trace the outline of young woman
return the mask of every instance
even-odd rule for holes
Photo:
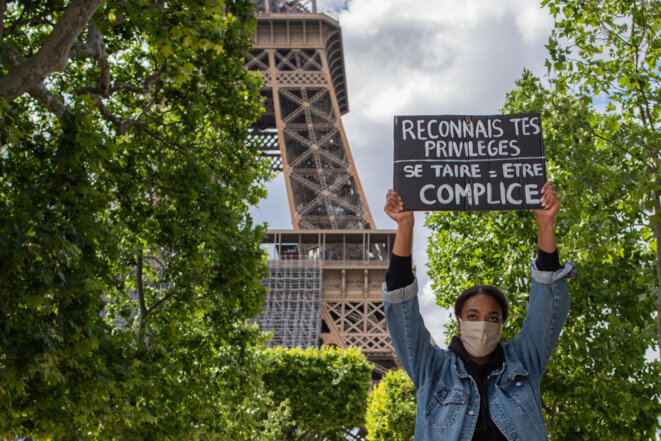
[[[538,257],[531,265],[531,287],[528,307],[521,331],[510,341],[501,343],[502,327],[508,316],[507,299],[497,287],[483,285],[470,288],[457,297],[454,309],[460,336],[455,336],[446,351],[430,343],[430,335],[419,312],[417,282],[412,274],[411,254],[414,217],[412,212],[404,211],[400,196],[390,189],[386,197],[385,211],[397,224],[397,232],[390,264],[382,290],[388,326],[399,360],[413,382],[417,393],[417,414],[414,441],[460,440],[464,441],[493,440],[526,441],[547,440],[540,395],[540,381],[568,314],[570,301],[567,281],[576,271],[571,262],[560,266],[554,231],[554,220],[560,206],[560,200],[550,181],[543,186],[541,201],[543,209],[534,210],[538,232]]]

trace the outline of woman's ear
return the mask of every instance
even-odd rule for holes
[[[460,332],[461,332],[461,319],[459,317],[455,316],[455,318],[457,322],[457,331]]]

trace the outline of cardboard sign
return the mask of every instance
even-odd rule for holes
[[[402,197],[405,210],[445,211],[492,210],[515,210],[540,208],[541,189],[546,180],[545,157],[540,114],[520,114],[514,115],[471,116],[461,115],[426,116],[394,116],[394,189]]]

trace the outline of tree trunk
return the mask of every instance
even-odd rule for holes
[[[13,100],[42,83],[47,76],[56,71],[64,70],[69,56],[69,50],[91,18],[95,12],[105,0],[73,0],[67,7],[38,52],[22,63],[12,68],[5,76],[0,78],[0,96],[9,102]]]
[[[144,262],[143,257],[143,251],[141,248],[138,254],[136,273],[136,288],[138,297],[139,309],[139,324],[137,332],[137,342],[139,346],[145,346],[146,330],[146,321],[147,311],[144,294],[143,273],[143,266]]]
[[[654,233],[656,240],[656,281],[657,285],[656,304],[656,345],[659,352],[659,363],[661,363],[661,222],[657,221],[653,226],[654,228]],[[654,207],[654,213],[655,217],[660,216],[661,210],[661,206],[659,203],[659,195],[655,193],[656,204]]]

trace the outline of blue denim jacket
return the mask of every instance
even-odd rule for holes
[[[568,314],[570,301],[567,280],[575,274],[575,266],[569,262],[555,272],[540,272],[533,261],[531,268],[532,281],[527,312],[522,329],[512,340],[502,344],[505,356],[504,364],[489,375],[488,386],[488,402],[491,418],[508,440],[533,441],[548,440],[541,406],[540,381]],[[414,441],[427,441],[450,440],[471,441],[477,421],[480,399],[476,384],[469,375],[463,362],[454,352],[442,349],[430,342],[430,335],[419,312],[417,293],[417,279],[411,285],[388,292],[385,282],[382,287],[388,328],[400,362],[415,385],[417,396],[417,412]]]

